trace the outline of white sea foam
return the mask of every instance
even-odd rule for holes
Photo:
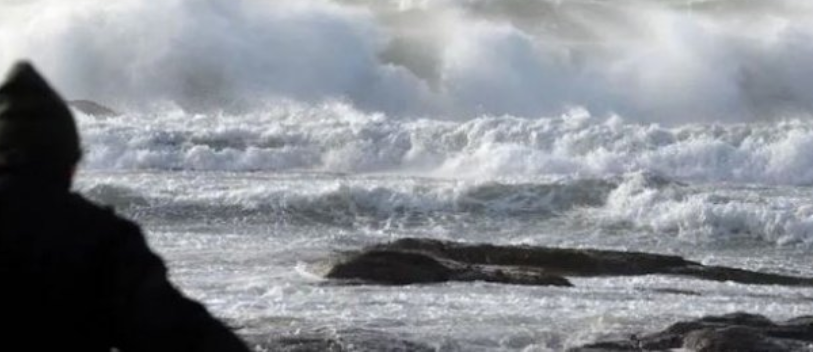
[[[601,206],[615,185],[609,182],[588,180],[582,181],[542,183],[513,183],[431,180],[418,178],[408,179],[400,177],[353,177],[340,180],[331,177],[300,175],[275,176],[267,175],[248,177],[237,175],[231,177],[203,176],[198,174],[180,175],[169,181],[161,174],[132,176],[124,174],[115,177],[89,175],[82,178],[77,189],[99,203],[114,206],[121,211],[142,217],[161,218],[171,217],[176,220],[191,221],[210,219],[296,225],[373,226],[392,224],[399,227],[419,228],[428,224],[450,221],[471,222],[473,218],[498,222],[514,218],[543,220],[562,214],[574,208]],[[121,182],[120,177],[127,177],[127,183]]]
[[[676,180],[695,182],[723,182],[774,185],[813,185],[813,157],[808,150],[813,144],[813,123],[799,120],[731,125],[688,125],[673,127],[632,123],[617,117],[602,118],[593,116],[583,110],[575,110],[555,118],[482,117],[467,121],[447,121],[424,119],[395,121],[382,114],[367,114],[341,104],[314,107],[291,104],[242,115],[189,115],[180,110],[149,115],[127,115],[110,120],[79,115],[87,151],[84,166],[92,170],[128,169],[232,171],[273,171],[306,170],[353,173],[400,172],[440,177],[481,179],[584,178],[608,178],[641,171],[655,173]]]
[[[615,112],[630,120],[671,122],[738,121],[809,113],[813,102],[813,25],[813,7],[805,0],[688,1],[470,0],[413,1],[391,0],[169,0],[158,3],[142,0],[101,1],[97,0],[4,1],[0,7],[0,68],[17,58],[32,58],[69,98],[89,98],[131,110],[141,110],[169,100],[191,111],[244,110],[286,99],[315,104],[332,100],[344,101],[364,111],[437,118],[469,119],[483,115],[552,116],[572,106],[582,106],[595,113]]]
[[[555,118],[482,117],[468,121],[447,121],[424,119],[393,121],[384,114],[368,114],[339,103],[315,107],[292,103],[260,112],[238,115],[190,115],[181,110],[105,119],[79,115],[87,150],[83,169],[91,173],[117,170],[198,171],[252,174],[313,172],[329,175],[330,181],[316,181],[309,187],[300,181],[285,187],[228,183],[227,176],[211,184],[202,183],[183,191],[166,188],[157,199],[155,183],[143,189],[92,187],[85,190],[100,199],[126,207],[150,205],[154,214],[176,213],[188,216],[243,217],[258,213],[286,220],[348,225],[366,221],[410,222],[419,227],[431,221],[482,215],[496,216],[495,221],[534,214],[541,219],[589,206],[597,220],[611,226],[620,222],[693,241],[757,240],[775,244],[813,243],[813,219],[805,189],[813,183],[813,157],[808,150],[813,144],[813,124],[800,120],[730,125],[687,125],[671,127],[630,123],[618,117],[599,118],[579,109]],[[400,181],[344,184],[341,174],[366,176],[386,172]],[[787,194],[775,198],[773,192]],[[415,175],[420,181],[406,180]]]
[[[800,244],[813,245],[813,196],[804,188],[769,188],[750,186],[691,186],[646,173],[629,174],[616,182],[591,180],[556,182],[527,182],[523,183],[434,180],[396,176],[352,176],[340,180],[327,176],[290,175],[280,176],[228,176],[191,174],[168,178],[162,174],[132,176],[125,173],[114,177],[84,176],[77,189],[94,200],[143,219],[157,219],[196,223],[203,221],[254,223],[272,226],[322,226],[373,230],[399,230],[423,233],[437,226],[440,231],[445,228],[507,226],[515,235],[532,231],[543,222],[562,216],[590,226],[594,230],[624,228],[632,232],[641,231],[689,242],[709,242],[789,245]],[[467,236],[461,229],[451,234],[442,231],[434,236],[446,235],[458,238]],[[568,234],[559,234],[559,238],[568,238]]]
[[[594,211],[603,221],[628,223],[640,228],[650,229],[660,233],[672,234],[689,241],[764,242],[778,244],[813,244],[813,208],[810,204],[813,200],[808,191],[801,189],[774,189],[746,187],[723,187],[719,185],[706,188],[691,187],[683,184],[661,182],[644,173],[630,175],[620,186],[611,192],[604,207]]]

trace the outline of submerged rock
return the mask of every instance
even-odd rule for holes
[[[710,316],[688,321],[678,322],[659,332],[639,336],[635,335],[623,340],[601,342],[583,346],[570,350],[575,351],[668,351],[681,349],[691,351],[813,351],[813,317],[804,317],[776,323],[763,316],[745,313],[732,313],[720,316]]]
[[[515,284],[571,286],[564,276],[584,277],[593,276],[675,275],[717,281],[728,281],[747,284],[800,286],[813,286],[813,279],[774,274],[717,266],[707,266],[675,256],[636,252],[539,247],[535,246],[500,246],[485,244],[467,244],[429,239],[406,238],[387,244],[374,245],[348,257],[334,266],[326,277],[336,279],[355,279],[394,285],[451,281],[485,281]]]
[[[70,107],[84,114],[93,116],[98,117],[105,118],[119,116],[119,113],[109,108],[92,101],[86,100],[76,100],[74,101],[69,101],[68,104]]]

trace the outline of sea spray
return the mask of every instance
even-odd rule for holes
[[[0,66],[5,67],[18,58],[32,58],[69,98],[87,98],[138,111],[168,101],[192,112],[247,111],[288,99],[313,104],[339,100],[366,112],[382,112],[395,116],[467,119],[483,115],[554,116],[576,105],[600,115],[615,113],[634,121],[680,123],[753,121],[808,114],[813,103],[813,25],[813,8],[804,0],[762,1],[658,1],[448,0],[444,1],[214,0],[124,1],[78,0],[67,4],[56,0],[4,1],[0,15]]]

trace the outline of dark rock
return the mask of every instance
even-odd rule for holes
[[[788,320],[787,321],[778,323],[776,327],[773,327],[767,330],[768,335],[772,336],[809,342],[813,344],[813,316],[804,316]]]
[[[486,244],[472,245],[439,240],[406,238],[398,240],[390,244],[380,245],[376,247],[397,250],[420,251],[434,256],[472,264],[505,265],[542,268],[549,272],[567,276],[643,275],[664,272],[676,267],[700,265],[675,256],[658,255],[636,252],[627,252],[581,249],[552,248],[529,246],[498,246]]]
[[[508,266],[464,265],[456,268],[452,275],[452,280],[457,281],[479,281],[510,284],[523,285],[558,286],[569,287],[573,285],[565,278],[560,276],[547,273],[541,269],[526,267]]]
[[[685,335],[682,346],[685,350],[701,352],[767,352],[788,351],[789,349],[782,346],[777,342],[765,336],[762,332],[750,327],[732,326],[731,327],[702,329],[693,331]]]
[[[444,265],[438,260],[432,257],[417,253],[386,251],[378,251],[374,250],[352,256],[347,260],[333,267],[326,277],[337,279],[361,279],[382,284],[401,285],[417,283],[432,283],[449,281],[452,277],[453,270],[449,267]]]
[[[675,323],[663,331],[616,341],[605,341],[583,346],[572,350],[577,351],[668,351],[681,348],[692,351],[804,351],[813,349],[813,340],[810,336],[810,317],[794,319],[777,324],[764,316],[744,313],[733,313],[720,316],[709,316],[694,320]]]
[[[728,281],[746,284],[763,285],[805,286],[813,286],[813,279],[782,275],[757,272],[733,268],[714,266],[692,265],[671,269],[671,274],[689,276],[707,280],[720,281]]]
[[[86,100],[77,100],[73,101],[69,101],[68,104],[70,107],[84,114],[89,115],[96,117],[102,118],[115,117],[120,115],[119,113],[109,108],[92,101]]]
[[[716,281],[728,281],[746,284],[800,286],[813,286],[813,279],[765,273],[726,267],[707,266],[675,256],[635,252],[582,249],[553,248],[534,246],[498,246],[487,244],[467,244],[429,239],[405,238],[386,244],[374,245],[363,250],[362,255],[355,257],[356,261],[367,261],[364,254],[386,252],[391,259],[398,254],[404,254],[403,262],[412,261],[417,254],[436,260],[438,264],[450,269],[450,279],[467,280],[466,271],[472,271],[476,280],[533,284],[542,276],[629,276],[657,274],[683,276]],[[355,266],[355,277],[364,279],[376,277],[361,266]],[[434,276],[430,282],[444,281]],[[334,273],[333,278],[347,278]],[[387,266],[404,268],[399,264]],[[349,266],[349,261],[338,266]],[[433,269],[441,268],[436,265]]]
[[[337,279],[363,280],[368,282],[391,285],[402,285],[420,283],[433,283],[451,281],[479,281],[526,285],[571,286],[570,282],[564,278],[546,273],[539,269],[510,266],[498,266],[465,264],[452,260],[434,257],[420,252],[379,250],[374,249],[357,254],[352,255],[332,268],[327,275],[328,278]]]
[[[779,323],[785,326],[792,326],[796,327],[797,326],[807,328],[813,330],[813,316],[800,316],[802,317],[793,318],[789,320]]]
[[[406,238],[390,243],[371,246],[342,260],[326,276],[333,279],[358,279],[377,283],[397,285],[451,281],[482,281],[514,284],[572,286],[563,276],[630,276],[659,274],[691,277],[716,281],[728,281],[746,284],[798,286],[813,286],[813,279],[767,273],[717,266],[707,266],[675,256],[635,252],[582,249],[553,248],[533,246],[498,246],[486,244],[467,244],[429,239]],[[694,292],[679,291],[683,295],[698,295]]]
[[[738,312],[716,316],[707,316],[699,319],[698,322],[706,324],[716,324],[726,326],[742,326],[763,327],[767,327],[775,325],[773,321],[762,315]]]

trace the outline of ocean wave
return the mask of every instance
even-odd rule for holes
[[[105,180],[98,182],[87,180],[79,184],[78,191],[97,202],[137,216],[189,221],[212,220],[266,221],[270,224],[319,224],[339,226],[351,226],[368,223],[397,223],[408,226],[424,226],[430,223],[465,221],[467,217],[489,216],[497,219],[520,218],[547,219],[577,208],[601,206],[615,185],[611,182],[598,180],[542,183],[516,183],[441,181],[419,180],[390,183],[371,180],[357,179],[349,183],[335,181],[304,186],[282,183],[263,185],[261,181],[237,186],[233,184],[197,191],[200,187],[193,183],[177,182],[158,189],[150,182],[128,187],[117,182],[109,183]]]
[[[365,113],[344,104],[333,103],[317,107],[300,104],[289,104],[243,115],[196,115],[178,111],[100,119],[78,115],[87,150],[83,167],[89,170],[157,170],[249,172],[322,171],[348,173],[403,173],[442,178],[497,180],[501,178],[528,179],[539,177],[579,178],[607,178],[642,171],[660,174],[671,179],[692,182],[727,182],[772,185],[813,185],[813,157],[808,150],[813,144],[813,123],[804,120],[728,125],[688,125],[673,127],[637,124],[615,116],[604,118],[593,116],[583,109],[576,109],[554,118],[481,117],[466,121],[447,121],[427,119],[394,120],[381,113]]]
[[[811,64],[813,60],[813,8],[807,0],[771,0],[664,1],[636,0],[590,1],[574,0],[449,0],[427,1],[381,0],[167,0],[157,3],[144,0],[73,0],[70,4],[57,0],[8,1],[0,4],[0,68],[19,58],[32,58],[68,98],[96,100],[123,110],[143,110],[157,103],[172,102],[191,112],[248,111],[283,98],[315,105],[327,101],[343,101],[365,112],[382,112],[390,115],[464,120],[482,116],[549,117],[577,104],[599,114],[613,112],[635,121],[680,123],[719,121],[738,122],[810,114],[813,95]]]
[[[670,183],[653,183],[648,174],[633,174],[621,183],[608,197],[605,207],[593,210],[598,219],[609,224],[625,223],[637,228],[648,229],[657,233],[670,234],[686,240],[702,242],[758,242],[782,245],[804,244],[813,246],[813,202],[808,189],[789,188],[735,187],[716,186],[710,187],[691,187]]]

